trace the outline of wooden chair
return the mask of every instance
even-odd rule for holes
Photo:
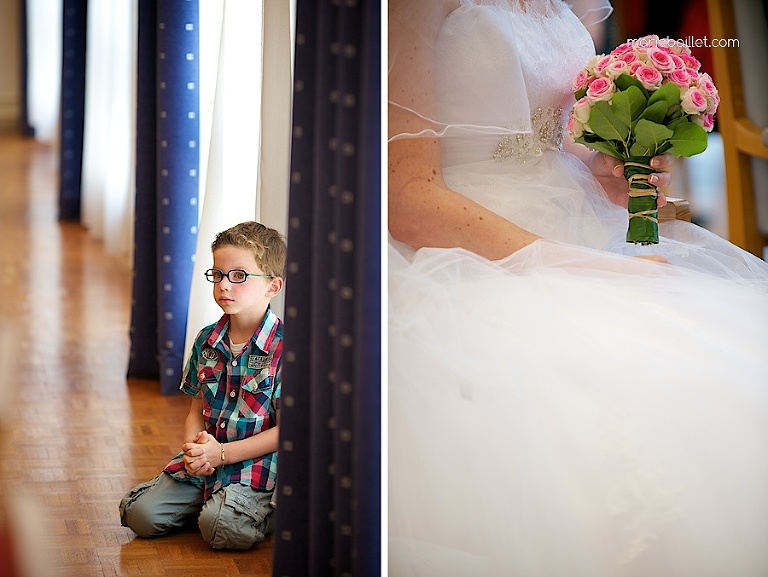
[[[766,129],[768,125],[768,99],[766,92],[768,65],[766,58],[768,39],[764,3],[753,0],[707,0],[708,16],[712,39],[739,39],[739,47],[713,47],[714,78],[722,99],[717,114],[719,132],[722,136],[726,175],[729,239],[734,243],[762,258],[764,249],[768,244],[768,222],[759,222],[761,209],[768,207],[768,170],[762,171],[759,179],[755,179],[756,168],[764,168],[753,162],[754,158],[768,160]]]
[[[676,220],[691,221],[691,212],[689,203],[687,200],[680,198],[667,197],[667,204],[658,210],[658,216],[660,221]]]

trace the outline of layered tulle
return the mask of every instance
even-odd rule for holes
[[[502,262],[492,263],[461,251],[420,250],[412,262],[390,248],[389,341],[389,483],[390,575],[678,576],[765,575],[768,566],[768,390],[768,298],[763,289],[685,270],[540,240]]]

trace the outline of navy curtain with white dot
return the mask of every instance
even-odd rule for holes
[[[289,217],[285,349],[273,576],[294,577],[330,575],[371,577],[380,573],[380,324],[380,85],[379,76],[380,2],[347,0],[321,3],[310,0],[298,0]]]
[[[131,332],[131,350],[128,377],[159,378],[162,392],[168,394],[178,392],[183,360],[189,291],[196,245],[198,214],[199,123],[198,0],[140,0],[138,49],[136,183],[134,269]]]
[[[61,94],[59,211],[59,219],[79,221],[81,210],[81,188],[84,123],[86,51],[87,21],[87,0],[64,0],[62,7],[63,25]]]

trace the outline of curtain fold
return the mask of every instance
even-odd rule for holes
[[[163,394],[177,393],[181,376],[185,342],[186,319],[198,226],[199,114],[199,69],[198,2],[193,0],[167,0],[160,2],[141,0],[139,4],[139,27],[137,97],[136,185],[133,296],[131,322],[131,349],[128,377],[159,378]]]
[[[86,45],[87,27],[87,0],[63,0],[63,42],[62,47],[60,148],[59,219],[79,221],[81,208],[81,175],[85,102]]]
[[[380,189],[380,6],[378,2],[320,4],[299,0],[297,7],[293,126],[286,305],[285,354],[281,416],[281,433],[273,576],[278,577],[325,575],[378,575],[380,571],[380,369],[381,324]]]
[[[126,263],[130,262],[134,192],[134,149],[136,104],[134,99],[136,18],[138,0],[115,2],[111,0],[89,0],[87,14],[86,85],[81,197],[81,220],[92,238],[102,241],[107,252],[123,258]]]
[[[155,144],[157,140],[156,119],[156,11],[155,2],[148,0],[140,0],[138,7],[137,72],[136,92],[137,103],[135,183],[136,187],[134,212],[138,217],[134,219],[132,302],[130,333],[131,345],[127,375],[134,378],[157,379],[159,374],[158,355],[157,305],[156,292],[157,282],[156,249],[157,243],[155,210],[157,194],[155,177],[157,169]]]

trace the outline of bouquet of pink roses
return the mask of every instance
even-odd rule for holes
[[[707,145],[707,132],[712,130],[719,97],[716,87],[708,74],[700,71],[700,63],[682,42],[652,35],[622,44],[606,55],[593,57],[578,74],[572,83],[576,102],[569,115],[567,128],[577,142],[620,159],[624,162],[624,173],[630,185],[627,241],[642,244],[658,244],[657,189],[647,181],[653,171],[649,165],[650,157],[667,153],[677,156],[690,156],[703,152]]]

